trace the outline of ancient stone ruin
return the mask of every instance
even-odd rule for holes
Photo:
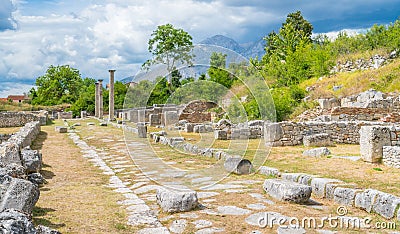
[[[17,126],[26,121],[27,122],[18,132],[12,135],[0,144],[0,225],[2,233],[59,233],[43,226],[34,227],[31,220],[32,211],[34,206],[38,200],[40,194],[39,187],[45,180],[39,172],[42,166],[42,158],[40,152],[30,149],[30,145],[39,133],[41,122],[37,121],[28,122],[27,121],[34,119],[40,120],[40,118],[31,114],[15,113],[2,113],[4,118],[0,119],[7,124],[7,126],[13,125]],[[12,124],[16,116],[21,122]],[[3,115],[7,115],[8,119]]]

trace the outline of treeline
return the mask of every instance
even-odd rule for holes
[[[80,73],[77,69],[73,68],[68,65],[63,65],[61,66],[50,66],[44,75],[37,78],[35,83],[38,88],[32,88],[29,93],[32,105],[52,106],[62,104],[71,104],[71,107],[66,109],[66,111],[73,111],[73,116],[80,116],[80,111],[86,110],[89,113],[93,114],[95,109],[95,86],[96,80],[92,78],[82,78]],[[123,108],[124,99],[127,91],[127,86],[121,82],[117,81],[114,86],[115,91],[115,108],[119,109]],[[103,91],[103,106],[106,111],[108,107],[109,91],[104,87],[102,87]]]
[[[286,20],[278,32],[272,32],[264,38],[266,42],[265,54],[260,61],[256,59],[251,60],[252,64],[265,76],[268,83],[272,89],[271,91],[276,107],[278,121],[287,119],[294,109],[300,105],[307,105],[301,101],[306,95],[305,90],[300,89],[298,85],[302,82],[313,77],[317,77],[328,75],[338,59],[342,58],[346,59],[355,54],[359,54],[376,51],[387,54],[394,51],[399,53],[400,43],[400,21],[398,20],[388,25],[375,25],[365,33],[352,36],[348,35],[344,32],[339,33],[338,37],[334,40],[329,39],[326,35],[320,35],[313,38],[312,33],[313,28],[312,24],[302,17],[300,10],[288,15]]]

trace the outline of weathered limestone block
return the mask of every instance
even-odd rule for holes
[[[9,177],[10,176],[0,176],[0,211],[3,211],[7,209],[11,208],[22,211],[27,213],[31,213],[34,205],[35,205],[39,197],[39,189],[37,185],[27,180]]]
[[[310,147],[316,147],[331,146],[332,144],[330,136],[327,134],[324,133],[320,134],[316,134],[305,136],[303,138],[303,142],[304,146]]]
[[[320,148],[316,148],[304,151],[302,155],[304,156],[317,157],[326,156],[330,154],[331,154],[331,153],[328,148],[324,147],[318,147]]]
[[[215,139],[222,140],[227,140],[227,131],[223,130],[216,130],[215,132],[214,130],[214,135]]]
[[[29,234],[37,234],[37,231],[27,215],[22,212],[19,211],[14,209],[8,209],[0,213],[0,225],[1,233],[14,234],[20,233]]]
[[[216,125],[217,128],[222,129],[229,127],[233,126],[232,125],[232,122],[230,120],[226,119],[222,119],[218,121]]]
[[[373,204],[372,211],[373,211],[388,219],[394,218],[395,212],[400,203],[400,198],[391,194],[386,193],[382,192],[378,192],[378,193],[375,198],[375,200]]]
[[[253,167],[250,161],[246,159],[243,159],[239,157],[229,157],[228,159],[227,157],[224,163],[224,167],[226,171],[234,173],[239,175],[246,174],[250,174],[252,171]]]
[[[381,126],[362,126],[360,130],[360,152],[363,160],[367,162],[374,163],[381,162],[383,155],[383,146],[391,146],[390,132],[390,128]]]
[[[385,165],[397,168],[400,168],[400,146],[383,146],[382,152],[383,156],[382,161]]]
[[[239,139],[240,137],[240,129],[231,129],[231,139]]]
[[[52,229],[48,227],[42,225],[38,225],[36,228],[37,232],[37,234],[62,234],[59,231]]]
[[[308,185],[310,185],[311,181],[314,177],[313,175],[303,174],[301,175],[300,175],[297,182],[301,184]]]
[[[327,197],[328,189],[327,185],[334,184],[342,183],[342,181],[336,179],[324,178],[313,178],[311,181],[311,185],[312,191],[315,196],[320,198],[324,198]],[[333,197],[332,198],[333,200]]]
[[[163,189],[158,189],[156,195],[157,202],[160,206],[163,211],[168,213],[183,212],[189,211],[192,210],[197,207],[199,203],[198,204],[197,192],[193,191],[173,191],[165,189],[161,188]]]
[[[197,125],[195,125],[193,129],[194,132],[197,133],[203,133],[207,132],[205,125],[201,124]]]
[[[26,173],[32,173],[40,171],[42,167],[42,159],[41,155],[37,150],[23,149],[21,152],[21,156],[23,164],[24,165],[26,169]]]
[[[264,183],[263,187],[266,192],[271,196],[277,199],[282,201],[286,201],[296,203],[303,203],[308,201],[311,195],[312,190],[310,186],[297,183],[286,180],[276,179],[267,179]]]
[[[184,141],[184,137],[171,137],[170,140],[170,145],[173,146],[179,143],[183,143]]]
[[[259,173],[264,175],[271,176],[276,176],[276,177],[281,175],[280,171],[278,169],[270,167],[265,166],[261,166],[259,169]]]
[[[55,126],[55,131],[61,133],[67,133],[67,127],[63,126]]]
[[[107,126],[108,125],[107,122],[102,122],[98,125],[101,126]]]
[[[190,133],[194,131],[194,124],[190,123],[186,123],[185,126],[185,132]]]
[[[357,193],[361,192],[360,190],[352,188],[338,187],[334,190],[334,196],[333,200],[337,203],[342,205],[353,206],[354,206],[355,202],[355,197]]]
[[[138,123],[137,125],[138,133],[138,137],[141,138],[147,138],[147,125],[146,127],[145,123]]]
[[[264,129],[264,133],[265,141],[268,142],[274,142],[280,140],[283,136],[283,131],[281,126],[280,123],[266,123]]]
[[[304,174],[302,173],[282,173],[281,178],[282,176],[282,180],[283,179],[294,182],[298,182],[299,177]]]
[[[165,111],[164,114],[164,120],[165,118],[164,122],[165,126],[172,125],[178,123],[179,119],[179,115],[178,115],[177,111]]]
[[[365,210],[370,213],[372,209],[374,203],[376,199],[376,197],[380,191],[372,189],[368,189],[360,193],[356,194],[355,201],[355,207],[361,208]]]
[[[150,126],[156,126],[161,124],[161,115],[159,114],[150,114],[149,117]]]
[[[0,163],[0,177],[6,175],[7,175],[14,178],[26,179],[26,176],[25,167],[20,164],[10,163],[12,164],[6,164],[5,166]]]
[[[20,149],[19,145],[13,142],[10,142],[9,141],[2,143],[0,146],[0,163],[2,163],[6,165],[9,164],[13,163],[21,165],[22,164],[20,156]]]

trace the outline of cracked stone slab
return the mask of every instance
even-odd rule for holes
[[[205,220],[197,220],[191,223],[194,224],[196,229],[202,229],[206,228],[211,227],[213,223],[211,221]]]
[[[247,209],[240,208],[235,206],[219,206],[217,209],[219,214],[226,215],[245,215],[251,213],[251,211]]]
[[[162,188],[162,186],[156,185],[147,185],[145,186],[144,186],[134,190],[134,193],[139,194],[148,193],[149,191],[156,190]]]
[[[219,195],[221,193],[215,192],[198,192],[197,195],[198,199],[202,199],[211,197]]]
[[[256,203],[254,204],[250,204],[246,205],[247,208],[255,210],[261,210],[266,209],[266,206],[264,204],[260,203]]]

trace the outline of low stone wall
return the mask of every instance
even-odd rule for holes
[[[38,112],[0,112],[0,128],[11,127],[19,127],[23,126],[27,123],[34,121],[39,121],[41,125],[46,125],[47,121],[48,115],[46,111],[42,111]]]
[[[393,111],[393,110],[385,108],[368,108],[348,107],[337,107],[332,109],[331,114],[331,120],[334,121],[378,121]]]
[[[303,137],[305,136],[324,133],[327,134],[334,143],[343,144],[358,144],[360,138],[359,131],[362,126],[375,125],[383,125],[383,123],[361,121],[353,122],[345,122],[347,121],[339,122],[288,122],[273,123],[267,123],[265,126],[265,139],[268,144],[272,146],[291,146],[303,144]]]
[[[315,197],[328,199],[340,205],[351,206],[367,211],[369,213],[373,212],[387,219],[397,218],[397,220],[400,220],[400,210],[397,209],[400,204],[400,198],[391,194],[372,189],[363,189],[357,188],[357,186],[353,184],[349,184],[339,180],[330,178],[322,178],[315,175],[311,175],[303,173],[280,173],[278,169],[266,167],[260,167],[259,173],[269,176],[281,176],[282,180],[287,180],[301,184],[311,186],[312,193]]]
[[[36,150],[31,150],[30,146],[32,142],[36,137],[40,131],[40,122],[36,121],[28,123],[6,141],[0,144],[0,216],[0,224],[1,230],[5,233],[60,233],[43,226],[34,227],[31,221],[32,210],[39,198],[40,193],[39,186],[46,181],[39,172],[42,166],[42,158],[40,153]]]

